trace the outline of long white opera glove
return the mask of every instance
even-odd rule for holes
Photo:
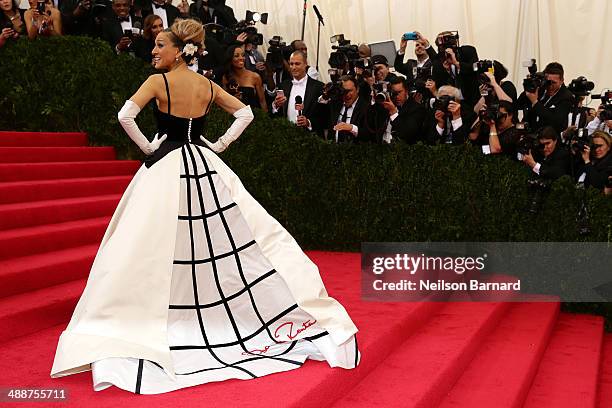
[[[139,106],[131,100],[127,100],[123,107],[118,113],[118,119],[123,128],[128,135],[146,155],[150,155],[158,149],[161,144],[167,137],[165,134],[159,138],[157,133],[153,141],[149,142],[139,129],[134,119],[141,110]]]
[[[251,122],[255,118],[249,105],[236,111],[233,115],[236,119],[224,135],[219,138],[216,142],[212,143],[202,136],[199,138],[208,145],[214,152],[219,153],[225,150],[232,142],[236,140]]]

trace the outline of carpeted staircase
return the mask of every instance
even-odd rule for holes
[[[88,147],[85,133],[36,133],[0,132],[0,339],[3,351],[0,358],[0,388],[66,388],[68,400],[57,404],[79,407],[294,407],[531,407],[612,407],[612,335],[603,333],[603,323],[600,317],[559,313],[559,303],[485,303],[453,302],[391,303],[363,302],[360,298],[359,254],[314,252],[308,254],[319,266],[329,293],[344,305],[359,328],[358,338],[362,355],[362,364],[356,370],[330,369],[325,362],[308,361],[302,368],[249,381],[234,380],[207,384],[161,395],[139,396],[114,388],[94,393],[89,372],[53,380],[49,376],[59,334],[63,330],[84,287],[89,270],[105,228],[122,193],[140,164],[133,161],[116,161],[113,148]],[[49,402],[21,402],[18,406],[57,406]]]

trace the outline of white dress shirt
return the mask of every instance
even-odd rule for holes
[[[132,16],[128,15],[128,21],[121,21],[120,24],[123,32],[125,32],[125,30],[132,30],[132,22],[131,17]]]
[[[295,123],[297,122],[298,113],[295,108],[295,100],[296,96],[300,95],[304,104],[304,100],[305,94],[308,77],[306,74],[302,79],[298,80],[294,79],[292,81],[293,85],[288,99],[288,108],[287,117],[290,122]]]
[[[154,3],[152,3],[153,14],[157,15],[158,16],[162,19],[163,24],[163,28],[165,29],[169,27],[168,23],[167,12],[166,14],[166,9],[160,6],[158,6]]]

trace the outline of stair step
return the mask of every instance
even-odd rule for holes
[[[612,333],[606,333],[603,340],[602,351],[598,388],[598,408],[612,408]]]
[[[33,333],[68,321],[85,286],[86,278],[59,285],[0,299],[0,338],[0,343]]]
[[[559,312],[559,303],[539,302],[541,303],[521,303],[513,304],[494,331],[485,339],[475,356],[456,383],[440,404],[440,408],[494,407],[498,408],[521,407],[526,397],[551,334]]]
[[[453,302],[448,304],[434,316],[430,321],[394,351],[350,392],[343,398],[333,405],[334,408],[365,406],[402,407],[434,407],[446,395],[471,359],[484,338],[493,330],[508,307],[509,303],[483,303]],[[398,383],[402,386],[394,388]]]
[[[0,204],[37,201],[105,194],[112,194],[123,193],[131,180],[131,175],[116,176],[83,178],[26,181],[0,183]]]
[[[123,175],[133,175],[141,165],[141,162],[128,160],[106,160],[104,161],[96,161],[33,163],[0,163],[0,182],[8,182],[32,180],[45,180],[74,178],[97,177]]]
[[[88,138],[86,133],[78,132],[24,132],[0,131],[0,146],[3,147],[61,147],[65,147],[88,146]]]
[[[0,261],[6,259],[20,257],[65,249],[88,244],[100,243],[111,217],[101,217],[53,224],[0,231]]]
[[[95,160],[116,160],[116,155],[114,147],[0,147],[0,162],[5,163],[22,163],[45,162],[61,162],[72,161]]]
[[[536,408],[547,406],[558,408],[591,407],[595,408],[596,404],[599,363],[602,350],[603,328],[603,319],[598,316],[568,314],[564,313],[559,316],[550,341],[539,366],[523,408]]]
[[[17,203],[0,205],[0,230],[6,230],[23,227],[58,223],[83,219],[112,215],[121,197],[120,193],[119,194],[104,195],[32,202],[30,203]]]
[[[98,244],[94,244],[72,248],[0,261],[0,298],[49,287],[87,277],[99,246]]]

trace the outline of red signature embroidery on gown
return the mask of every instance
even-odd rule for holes
[[[254,349],[250,351],[246,351],[241,353],[243,355],[259,354],[263,354],[267,352],[269,350],[270,346],[269,344],[262,349]]]
[[[302,323],[302,327],[298,327],[294,333],[294,322],[287,322],[282,324],[276,329],[274,333],[274,337],[278,339],[283,333],[279,334],[279,331],[284,327],[288,332],[286,333],[288,340],[292,340],[298,336],[302,332],[308,328],[316,323],[316,320],[312,321],[310,319]]]

